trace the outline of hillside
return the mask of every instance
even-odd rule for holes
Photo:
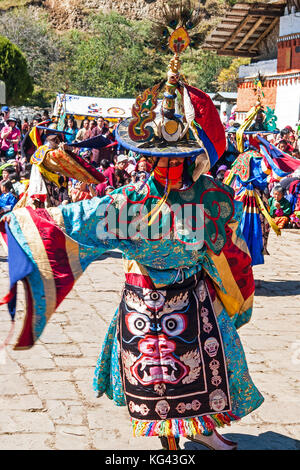
[[[7,11],[16,8],[32,6],[46,10],[49,14],[49,18],[55,29],[62,30],[83,26],[84,18],[90,13],[102,12],[107,13],[115,11],[132,20],[137,20],[154,18],[159,16],[160,5],[164,0],[158,0],[153,4],[149,4],[143,0],[54,0],[0,0],[0,12]]]

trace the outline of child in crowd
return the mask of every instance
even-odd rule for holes
[[[13,189],[13,186],[11,181],[9,180],[5,180],[7,181],[2,181],[0,185],[1,192],[0,199],[0,214],[2,215],[7,212],[9,212],[13,209],[17,202],[17,197],[12,193]]]
[[[270,198],[268,202],[270,208],[269,212],[271,216],[276,224],[280,229],[284,228],[289,222],[289,216],[291,213],[291,207],[290,203],[284,196],[284,190],[280,185],[276,185],[273,190],[273,197]]]

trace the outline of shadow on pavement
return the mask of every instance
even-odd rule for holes
[[[259,285],[255,288],[255,296],[290,296],[300,294],[300,281],[290,280],[267,281],[261,280]]]
[[[0,262],[7,262],[7,256],[0,256]]]
[[[238,443],[238,450],[300,450],[300,441],[272,431],[268,431],[261,434],[257,436],[247,434],[227,433],[223,436],[228,439]],[[209,449],[199,444],[195,444],[194,442],[188,441],[180,446],[186,450],[209,450]]]

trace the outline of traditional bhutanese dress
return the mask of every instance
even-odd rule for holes
[[[28,207],[13,212],[7,233],[10,262],[17,255],[23,267],[23,275],[10,272],[12,291],[17,279],[24,279],[27,296],[27,311],[26,320],[16,348],[29,347],[38,339],[51,315],[89,264],[107,250],[118,249],[123,253],[126,280],[120,304],[111,322],[95,371],[94,388],[98,396],[106,393],[118,406],[127,404],[135,435],[164,436],[185,436],[207,432],[241,418],[260,406],[264,399],[251,380],[237,328],[250,320],[254,291],[254,284],[249,253],[238,226],[239,212],[235,212],[232,189],[203,174],[191,187],[178,191],[172,190],[154,223],[148,226],[148,215],[152,207],[164,196],[164,189],[152,176],[144,186],[140,183],[127,185],[114,191],[107,196],[64,206],[34,211]]]

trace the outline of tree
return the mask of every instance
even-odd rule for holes
[[[146,47],[145,42],[148,34],[149,26],[145,23],[129,21],[117,13],[106,14],[100,14],[90,17],[88,35],[79,31],[72,32],[69,41],[72,57],[71,61],[72,66],[69,68],[70,84],[69,92],[94,96],[111,97],[131,97],[161,79],[162,73],[166,68],[163,59],[153,49]]]
[[[224,67],[228,67],[232,61],[232,57],[220,56],[213,52],[209,51],[200,50],[198,51],[187,52],[182,58],[182,72],[187,78],[190,84],[199,88],[206,92],[216,92],[218,88],[217,78],[220,72]]]
[[[22,104],[27,97],[33,92],[33,82],[28,72],[26,60],[19,48],[9,41],[7,38],[0,36],[0,80],[4,81],[6,86],[6,90],[7,104],[15,105]]]
[[[250,63],[250,59],[246,58],[237,58],[233,59],[229,67],[225,68],[222,68],[217,78],[218,90],[226,92],[235,92],[237,89],[238,78],[239,68],[242,65],[247,65]]]
[[[35,81],[35,85],[46,81],[51,65],[52,64],[64,59],[64,54],[59,36],[52,32],[47,22],[46,17],[30,6],[27,10],[21,8],[4,13],[0,17],[0,34],[6,37],[20,48],[24,54],[27,60],[29,73]]]

